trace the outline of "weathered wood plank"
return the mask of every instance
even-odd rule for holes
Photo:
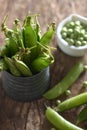
[[[40,13],[40,22],[42,27],[42,31],[43,33],[46,28],[46,24],[51,22],[55,20],[57,25],[61,20],[67,16],[72,13],[78,13],[84,16],[87,16],[87,9],[86,5],[87,1],[86,0],[82,1],[78,0],[53,0],[52,2],[49,0],[40,1],[36,0],[33,1],[29,0],[23,1],[25,0],[16,0],[18,1],[13,0],[9,0],[3,1],[5,0],[0,0],[0,25],[2,21],[2,20],[7,13],[9,16],[7,23],[8,26],[11,27],[13,26],[13,20],[18,17],[21,21],[29,10],[33,13]],[[0,130],[50,130],[51,126],[50,123],[46,120],[45,115],[45,108],[44,104],[50,105],[51,106],[55,106],[56,101],[48,101],[44,99],[43,98],[32,102],[23,103],[14,101],[6,95],[3,89],[2,81],[0,76]],[[53,47],[54,46],[58,48],[57,49],[54,53],[55,58],[55,62],[51,67],[51,86],[49,87],[52,87],[64,77],[65,75],[74,64],[76,62],[82,59],[86,65],[87,63],[87,53],[84,57],[80,58],[76,58],[65,55],[58,47],[57,44],[56,36],[55,36],[52,42]],[[78,94],[82,89],[82,84],[83,80],[87,80],[87,73],[84,73],[84,74],[80,76],[78,80],[73,84],[71,90],[72,92],[71,96]],[[67,119],[72,122],[74,122],[76,116],[79,109],[76,109],[63,113],[63,116]],[[2,33],[1,34],[0,41],[0,45],[4,45],[4,37]],[[86,130],[87,128],[87,121],[80,125]],[[59,98],[62,100],[67,97],[63,96]]]

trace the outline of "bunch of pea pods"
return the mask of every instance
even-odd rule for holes
[[[50,43],[53,36],[55,32],[55,23],[51,23],[48,27],[47,31],[42,35],[41,33],[41,29],[40,24],[38,20],[38,14],[32,14],[34,15],[28,14],[23,21],[23,25],[21,25],[19,19],[14,20],[14,25],[13,29],[9,29],[6,25],[6,23],[8,16],[5,17],[3,21],[1,26],[6,38],[5,39],[5,45],[2,46],[0,52],[0,58],[1,56],[0,65],[0,69],[1,71],[5,70],[9,71],[12,75],[17,76],[31,76],[37,73],[38,73],[47,67],[54,62],[54,58],[51,51]]]
[[[52,108],[48,106],[48,108],[46,105],[46,110],[45,114],[47,119],[48,119],[50,123],[52,123],[55,128],[50,129],[53,130],[84,130],[84,129],[79,127],[79,124],[82,122],[87,120],[87,93],[86,89],[87,85],[87,81],[83,81],[83,85],[82,86],[84,87],[84,91],[81,93],[68,99],[65,99],[65,100],[61,102],[61,101],[56,98],[58,98],[65,93],[68,94],[70,94],[70,91],[68,90],[72,85],[79,77],[83,72],[87,71],[87,65],[83,65],[85,64],[81,61],[79,62],[77,62],[66,75],[63,79],[52,88],[49,90],[43,95],[44,97],[45,98],[49,100],[57,99],[57,105],[53,108]],[[79,107],[82,109],[78,112],[75,123],[74,124],[70,122],[67,120],[62,116],[61,115],[62,112],[70,110],[74,108],[77,108],[75,107]],[[65,92],[69,91],[68,92],[68,93]]]

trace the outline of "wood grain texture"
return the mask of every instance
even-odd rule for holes
[[[42,34],[46,29],[46,27],[50,22],[55,21],[57,26],[61,20],[66,17],[72,13],[77,13],[86,17],[87,17],[87,0],[80,1],[80,0],[30,0],[9,0],[3,1],[5,0],[0,0],[0,25],[4,17],[7,13],[9,17],[7,23],[8,26],[11,27],[13,26],[13,19],[18,18],[22,21],[27,12],[29,11],[33,13],[39,13],[40,15],[40,22],[42,29]],[[7,96],[6,95],[4,91],[2,85],[3,87],[1,76],[0,77],[0,130],[48,130],[52,127],[50,123],[46,120],[45,115],[45,108],[44,104],[46,104],[49,106],[55,106],[56,102],[56,100],[52,101],[49,101],[43,98],[40,99],[32,102],[21,103],[13,100]],[[83,60],[84,63],[87,64],[87,54],[83,57],[79,58],[71,57],[67,55],[64,54],[59,48],[57,44],[57,41],[56,34],[51,43],[54,47],[57,47],[57,50],[53,53],[55,57],[55,61],[53,65],[52,65],[50,69],[51,73],[51,82],[50,87],[52,87],[62,79],[74,64],[75,63],[80,60]],[[82,84],[84,80],[87,80],[87,73],[83,73],[78,79],[72,86],[71,88],[72,94],[68,97],[72,96],[76,95],[82,91],[87,91],[87,88],[86,90],[82,90]],[[74,123],[75,120],[80,108],[77,108],[66,112],[62,114],[66,119]],[[0,31],[0,45],[2,46],[4,43],[4,36]],[[83,122],[83,123],[79,125],[86,130],[87,130],[87,122]],[[59,98],[62,100],[68,98],[67,96],[64,95]]]

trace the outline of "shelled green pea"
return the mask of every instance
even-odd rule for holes
[[[78,20],[73,20],[69,22],[64,25],[61,31],[62,38],[70,45],[76,46],[77,47],[87,45],[87,32],[86,27],[87,25],[84,23]]]

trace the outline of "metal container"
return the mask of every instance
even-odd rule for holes
[[[14,99],[18,101],[30,101],[41,98],[44,92],[48,89],[50,80],[50,76],[49,67],[45,69],[39,73],[30,77],[16,77],[9,73],[10,72],[4,71],[2,73],[2,77],[3,87],[7,95]]]

